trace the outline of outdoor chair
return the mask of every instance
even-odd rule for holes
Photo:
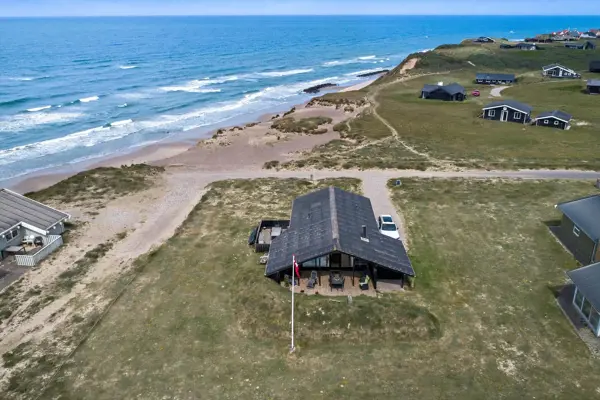
[[[369,286],[370,278],[368,274],[364,274],[359,281],[359,288],[362,290],[368,290],[369,288]]]
[[[311,272],[309,280],[307,282],[307,288],[313,289],[316,285],[318,281],[318,275],[317,271],[313,270]]]

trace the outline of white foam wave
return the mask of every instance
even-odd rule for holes
[[[127,65],[125,66],[119,66],[120,69],[125,70],[138,68],[138,66],[134,65]]]
[[[39,107],[28,109],[26,110],[29,112],[36,112],[52,108],[51,104],[46,106]]]
[[[131,93],[120,93],[116,95],[116,97],[127,100],[139,100],[149,98],[152,96],[149,92],[133,92]]]
[[[94,96],[90,97],[84,98],[77,100],[82,103],[86,103],[90,102],[97,101],[99,100],[99,96]]]
[[[236,76],[227,76],[229,77],[224,77],[212,79],[205,78],[200,80],[193,80],[188,82],[183,85],[175,86],[168,86],[159,88],[163,91],[170,92],[178,92],[180,91],[196,93],[213,93],[221,90],[219,89],[201,89],[207,86],[214,85],[238,80],[239,78]]]
[[[110,123],[109,126],[114,127],[116,127],[126,125],[133,123],[134,122],[130,119],[125,120],[119,121],[118,121]]]
[[[379,58],[373,55],[368,56],[363,56],[355,58],[343,60],[337,60],[325,62],[321,66],[328,67],[332,67],[344,65],[355,64],[372,64],[382,62],[390,59]]]
[[[308,69],[299,69],[284,71],[279,71],[263,72],[254,74],[257,76],[264,77],[280,77],[291,76],[301,74],[309,73],[314,71],[314,69],[310,68],[306,68]]]
[[[37,78],[31,77],[16,77],[12,78],[8,78],[9,80],[16,81],[32,81],[36,79]]]
[[[128,106],[128,104],[126,103],[123,104],[119,105],[118,104],[118,108],[124,108]]]
[[[374,55],[370,55],[368,56],[358,57],[359,60],[371,60],[376,58],[378,57]]]
[[[83,116],[83,114],[74,112],[68,113],[64,113],[30,112],[31,113],[17,114],[8,118],[0,119],[0,132],[19,132],[28,130],[42,125],[62,123],[68,122]]]

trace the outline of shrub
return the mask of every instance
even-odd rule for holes
[[[263,166],[264,169],[271,169],[276,168],[279,166],[280,162],[276,160],[272,160],[272,161],[265,162]]]

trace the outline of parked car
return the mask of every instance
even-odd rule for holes
[[[390,215],[380,215],[378,218],[378,226],[380,233],[387,236],[395,239],[399,239],[400,237],[397,226]]]
[[[258,227],[255,227],[250,233],[248,240],[248,245],[254,245],[256,242],[258,230]]]
[[[481,96],[480,95],[480,91],[478,90],[473,90],[472,92],[472,96],[477,97]]]

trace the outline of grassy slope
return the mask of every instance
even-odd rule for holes
[[[550,236],[544,222],[558,218],[553,203],[594,191],[588,182],[523,182],[404,179],[403,186],[392,191],[406,218],[411,240],[411,256],[418,275],[416,291],[377,299],[355,297],[352,307],[345,300],[298,296],[298,353],[289,357],[286,352],[290,293],[263,277],[262,267],[256,264],[257,255],[245,246],[248,228],[260,218],[287,216],[292,197],[317,187],[302,180],[271,181],[267,180],[216,183],[174,238],[138,264],[144,271],[77,354],[48,394],[68,398],[161,398],[166,395],[187,398],[299,399],[304,398],[382,398],[431,399],[594,398],[600,385],[589,377],[600,371],[600,366],[588,353],[554,303],[551,288],[564,280],[563,270],[575,267],[574,261]],[[317,186],[331,183],[357,191],[359,183],[354,180],[320,182]],[[268,197],[270,202],[256,201]]]

